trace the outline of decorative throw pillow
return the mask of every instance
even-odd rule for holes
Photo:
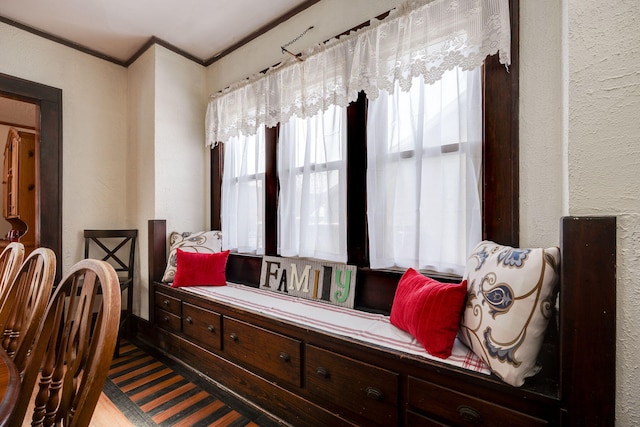
[[[176,250],[179,248],[185,252],[210,253],[220,252],[222,249],[222,235],[220,231],[186,232],[181,233],[173,231],[169,237],[170,251],[165,272],[162,279],[163,282],[168,283],[173,282],[176,270]]]
[[[177,267],[172,287],[198,286],[208,285],[213,286],[222,286],[226,285],[226,266],[229,250],[212,254],[208,253],[199,253],[185,252],[177,248]]]
[[[417,339],[431,355],[442,358],[448,358],[451,354],[459,325],[461,312],[464,306],[467,290],[467,285],[465,281],[458,284],[442,283],[424,276],[410,267],[403,275],[398,284],[392,305],[390,317],[390,322],[397,327],[409,333]]]
[[[463,313],[459,335],[460,339],[488,364],[492,371],[507,383],[518,387],[522,385],[525,379],[538,373],[537,358],[549,319],[553,312],[559,274],[560,253],[558,248],[516,248],[499,245],[487,240],[478,244],[468,259],[464,277],[468,283],[468,294],[467,303]]]

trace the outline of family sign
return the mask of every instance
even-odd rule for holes
[[[352,266],[344,264],[319,261],[312,261],[303,259],[268,256],[264,256],[262,262],[260,288],[307,299],[318,300],[344,307],[353,308],[355,299],[356,266]]]

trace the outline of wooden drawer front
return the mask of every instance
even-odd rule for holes
[[[447,427],[447,425],[433,420],[420,414],[414,412],[410,410],[407,410],[405,420],[405,425],[412,427]]]
[[[286,382],[297,387],[301,387],[301,341],[290,338],[247,323],[226,317],[224,317],[223,324],[224,331],[223,346],[223,351],[231,357],[256,368],[268,374],[278,381]]]
[[[398,416],[397,398],[398,394],[398,374],[307,344],[306,351],[306,381],[308,389],[312,394],[336,404],[381,425],[396,425]]]
[[[207,348],[221,350],[221,314],[195,306],[187,303],[183,303],[182,316],[182,321],[183,333],[190,338]]]
[[[155,292],[155,305],[163,310],[176,315],[177,316],[181,316],[181,300],[159,292]]]
[[[408,381],[408,404],[412,407],[422,410],[453,425],[470,426],[504,426],[535,427],[549,425],[546,421],[470,396],[432,383],[409,376]]]
[[[156,307],[155,312],[155,320],[158,326],[171,331],[176,332],[181,332],[181,318],[172,313],[166,311]]]

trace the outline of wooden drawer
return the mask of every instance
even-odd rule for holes
[[[181,317],[157,307],[155,309],[155,321],[157,325],[167,330],[175,332],[181,332]]]
[[[310,393],[324,400],[330,401],[350,411],[358,414],[379,425],[396,425],[398,420],[398,405],[397,400],[399,388],[398,374],[310,345],[306,345],[306,382]]]
[[[181,300],[176,298],[160,292],[155,292],[155,306],[163,310],[173,314],[177,316],[181,316]]]
[[[182,330],[184,334],[207,349],[221,350],[221,314],[187,303],[183,303],[182,308]]]
[[[285,382],[296,387],[301,387],[301,341],[231,318],[223,317],[223,324],[224,333],[223,342],[223,351],[231,358],[258,369],[267,374],[277,382]]]
[[[409,376],[408,381],[408,403],[410,407],[420,409],[428,414],[451,425],[462,426],[505,426],[536,427],[549,425],[546,421],[466,394]]]
[[[405,419],[405,425],[412,427],[447,427],[447,424],[444,424],[431,419],[421,414],[408,410],[407,409]]]

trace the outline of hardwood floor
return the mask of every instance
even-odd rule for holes
[[[138,343],[125,342],[121,346],[119,356],[114,358],[108,378],[92,419],[92,426],[98,427],[185,426],[275,427],[282,424],[249,406],[239,399],[227,393],[188,369],[159,352]]]
[[[92,418],[92,426],[97,427],[136,427],[119,409],[103,392],[101,395]]]

